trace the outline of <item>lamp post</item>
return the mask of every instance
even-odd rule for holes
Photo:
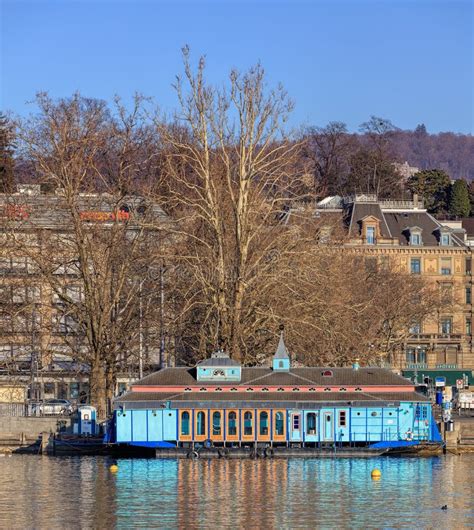
[[[143,379],[143,329],[142,325],[143,315],[143,302],[142,298],[143,294],[143,284],[148,279],[155,281],[159,278],[160,292],[160,314],[159,318],[160,322],[160,336],[159,359],[159,368],[162,368],[165,346],[164,319],[164,303],[165,299],[164,284],[164,275],[166,268],[164,262],[160,263],[159,276],[153,273],[153,269],[148,269],[139,284],[139,378]]]
[[[163,260],[160,266],[160,338],[159,361],[159,368],[161,369],[163,366],[163,360],[165,348],[164,320],[164,303],[165,299],[164,288],[164,275],[166,268]]]
[[[142,287],[145,280],[146,276],[140,281],[139,288],[139,379],[143,379],[143,343],[142,322]]]

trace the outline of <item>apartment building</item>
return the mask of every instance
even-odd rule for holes
[[[391,264],[410,274],[420,275],[439,286],[440,294],[450,301],[449,308],[426,321],[414,323],[404,344],[391,361],[393,368],[421,370],[426,369],[450,370],[474,368],[474,357],[472,343],[473,307],[472,302],[472,250],[465,240],[465,231],[460,224],[451,226],[442,223],[428,213],[416,196],[411,200],[379,200],[376,196],[359,194],[351,197],[329,197],[317,204],[316,214],[321,220],[338,217],[346,233],[345,247],[362,253],[366,259],[373,259],[380,264],[389,259]]]
[[[81,352],[85,347],[84,342],[74,330],[74,319],[65,309],[46,276],[55,277],[69,298],[80,303],[84,297],[82,281],[74,264],[75,256],[60,251],[71,241],[71,213],[66,206],[61,190],[45,193],[38,185],[21,185],[15,194],[0,194],[0,384],[4,379],[26,389],[28,397],[36,399],[67,398],[87,401],[89,389],[89,366],[82,359]],[[107,231],[112,223],[126,223],[126,230],[132,233],[143,218],[154,219],[147,229],[152,234],[160,223],[166,223],[168,218],[161,208],[136,196],[125,197],[118,207],[112,199],[104,194],[82,194],[78,199],[80,220],[91,229]],[[134,355],[122,367],[117,382],[117,392],[121,391],[139,375],[139,364],[157,367],[163,354],[162,328],[140,320]],[[150,239],[160,240],[156,232]],[[56,270],[39,270],[47,266]],[[143,288],[143,296],[148,295]]]

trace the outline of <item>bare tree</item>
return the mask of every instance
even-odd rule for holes
[[[260,282],[269,282],[267,272],[276,257],[292,245],[287,231],[281,229],[281,217],[290,203],[298,199],[302,188],[298,175],[292,171],[300,145],[286,135],[284,127],[292,105],[283,89],[267,90],[262,67],[258,65],[244,74],[231,71],[228,89],[219,90],[208,85],[204,77],[204,59],[200,60],[196,73],[192,70],[188,49],[184,49],[185,76],[175,84],[181,108],[176,121],[180,126],[158,125],[166,153],[164,169],[167,179],[167,202],[180,228],[180,240],[184,246],[176,258],[188,279],[183,311],[201,330],[200,342],[193,347],[202,353],[210,347],[225,346],[235,358],[243,357],[255,343],[251,338],[256,322],[265,330],[265,319],[253,304]]]
[[[137,96],[133,109],[127,113],[117,100],[116,112],[112,115],[103,102],[83,98],[76,94],[71,99],[55,101],[41,93],[36,101],[41,112],[19,126],[19,136],[24,156],[34,164],[38,179],[57,191],[43,206],[49,209],[50,226],[35,224],[34,213],[23,225],[30,223],[27,238],[21,237],[18,225],[13,227],[10,234],[15,245],[34,262],[44,283],[50,291],[51,314],[48,320],[76,359],[90,366],[90,384],[91,402],[95,404],[101,417],[106,414],[106,403],[113,395],[117,366],[127,361],[131,352],[135,352],[141,321],[155,305],[141,301],[143,292],[147,293],[145,299],[150,302],[155,284],[146,274],[161,264],[159,226],[156,217],[162,214],[152,204],[132,194],[138,180],[146,178],[150,160],[141,114],[143,99]]]

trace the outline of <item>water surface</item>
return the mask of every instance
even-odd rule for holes
[[[109,468],[113,461],[106,457],[57,457],[17,455],[0,458],[0,527],[45,529],[70,528],[161,528],[169,529],[196,528],[361,528],[474,528],[474,455],[419,458],[250,460],[184,460],[124,459],[118,461],[118,472],[112,473]],[[380,481],[371,480],[370,471],[376,467],[383,471]],[[448,505],[448,511],[441,510],[442,505]]]

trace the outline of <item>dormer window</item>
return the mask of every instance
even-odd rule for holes
[[[452,236],[451,232],[452,232],[450,228],[445,226],[441,226],[438,230],[439,230],[439,245],[442,246],[451,246],[452,244]]]
[[[421,235],[418,233],[412,233],[410,236],[410,245],[417,246],[421,245]]]
[[[326,370],[322,372],[322,376],[325,377],[331,377],[333,376],[333,372],[330,370]]]
[[[417,226],[411,226],[411,227],[404,228],[403,233],[406,237],[410,246],[419,246],[423,245],[422,236],[422,228],[421,228]]]
[[[375,243],[375,227],[373,226],[366,226],[366,243],[370,245],[374,245]]]
[[[451,244],[451,235],[447,233],[443,233],[442,235],[441,233],[440,244],[442,246],[450,246]]]

